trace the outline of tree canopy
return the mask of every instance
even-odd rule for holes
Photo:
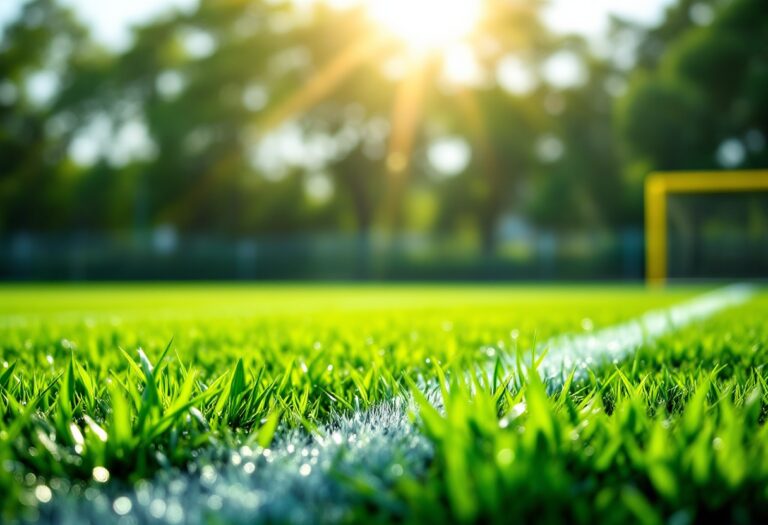
[[[323,4],[268,1],[228,2],[201,0],[194,10],[172,12],[134,28],[131,44],[118,52],[99,45],[72,12],[54,0],[28,0],[4,32],[0,57],[0,232],[99,231],[142,230],[166,223],[186,232],[211,232],[232,236],[320,231],[426,231],[457,235],[469,227],[485,250],[492,251],[501,220],[509,214],[546,228],[616,228],[640,224],[640,183],[649,170],[765,166],[768,161],[765,139],[768,125],[768,20],[762,0],[702,1],[678,0],[657,27],[644,28],[616,19],[612,36],[631,35],[630,61],[617,59],[617,53],[598,53],[580,37],[552,34],[542,21],[541,4],[496,2],[494,16],[482,20],[476,35],[444,51],[417,57],[378,30],[360,6],[337,9]]]

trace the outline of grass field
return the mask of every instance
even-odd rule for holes
[[[708,291],[705,287],[651,291],[635,286],[457,286],[21,285],[0,287],[0,513],[0,521],[211,523],[233,522],[586,523],[768,523],[768,323],[768,295],[758,290],[749,301],[678,326],[613,359],[585,358],[563,371],[561,382],[544,381],[531,369],[547,365],[550,348],[562,333],[584,338],[645,314],[690,301]]]

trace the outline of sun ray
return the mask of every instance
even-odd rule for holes
[[[381,37],[371,36],[350,45],[312,76],[306,85],[291,95],[283,102],[267,113],[258,126],[259,134],[267,133],[289,119],[306,111],[327,96],[340,84],[358,67],[366,61],[375,57],[384,47],[386,43]]]
[[[416,129],[422,113],[426,79],[426,68],[419,66],[423,61],[419,61],[410,68],[408,73],[398,87],[393,105],[391,117],[391,133],[389,149],[387,156],[387,166],[390,172],[398,173],[407,170],[410,160],[410,154]]]
[[[419,127],[423,114],[426,85],[434,66],[433,61],[423,58],[413,58],[406,76],[398,87],[392,109],[390,139],[388,151],[386,158],[386,167],[389,174],[389,196],[386,208],[388,223],[395,228],[398,222],[400,204],[411,161],[411,156],[416,132]]]

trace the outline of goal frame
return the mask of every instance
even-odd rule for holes
[[[768,170],[750,170],[730,171],[717,171],[654,172],[647,177],[645,183],[645,221],[646,243],[646,282],[652,286],[664,286],[668,279],[667,197],[672,194],[737,193],[735,192],[768,191]]]

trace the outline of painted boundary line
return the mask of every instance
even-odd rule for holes
[[[554,386],[562,382],[573,369],[577,370],[577,377],[591,367],[609,362],[617,363],[632,354],[642,346],[666,334],[678,330],[695,321],[705,319],[721,311],[747,302],[756,293],[754,286],[746,284],[735,284],[705,294],[683,303],[664,309],[652,310],[635,319],[588,334],[558,336],[541,345],[537,352],[547,350],[546,355],[538,370],[544,379]]]
[[[306,524],[338,522],[350,517],[349,512],[359,500],[357,490],[362,487],[383,506],[396,514],[399,510],[396,502],[387,499],[387,488],[406,472],[417,475],[426,469],[432,454],[431,444],[411,423],[409,413],[414,408],[410,400],[397,398],[366,411],[338,417],[322,427],[323,437],[295,431],[281,438],[270,451],[256,451],[249,449],[209,451],[185,471],[161,471],[152,481],[139,482],[130,492],[89,488],[79,497],[61,495],[41,509],[40,522],[69,524],[94,523],[118,523],[122,525],[157,524],[202,524],[210,522],[238,524],[279,523]],[[756,292],[750,285],[733,285],[698,297],[669,309],[651,311],[634,320],[600,330],[592,334],[557,337],[537,346],[548,352],[537,370],[553,389],[573,370],[585,374],[588,368],[625,359],[643,345],[698,320],[702,320],[728,308],[747,302]],[[430,398],[435,405],[440,401],[433,392]]]

